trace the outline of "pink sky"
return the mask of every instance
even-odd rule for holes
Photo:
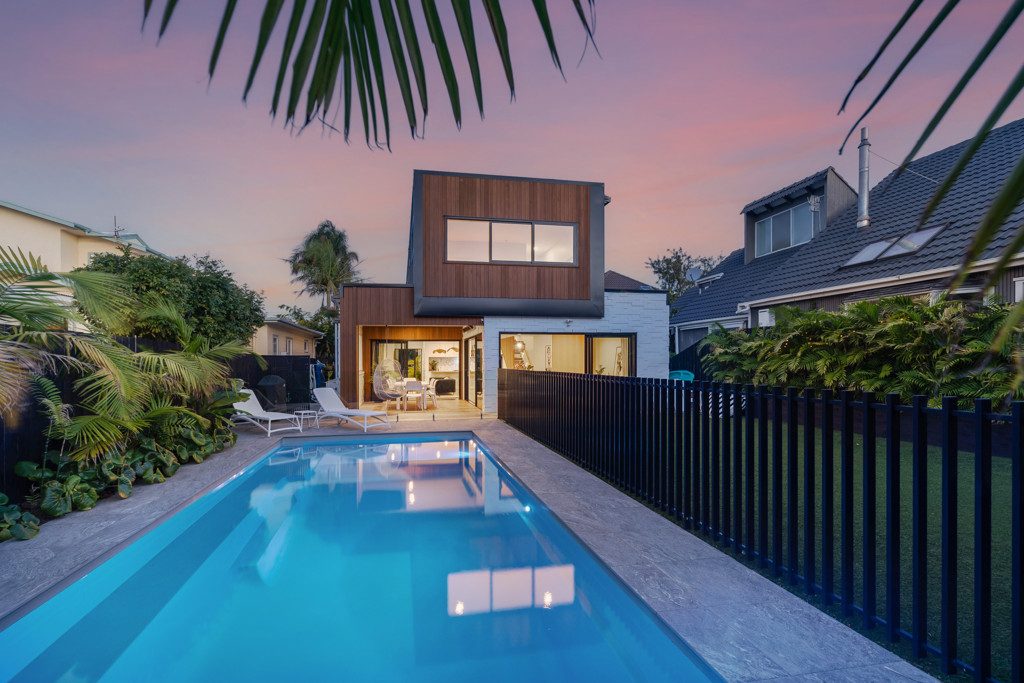
[[[475,12],[484,66],[486,120],[476,118],[468,77],[463,80],[464,127],[456,131],[436,68],[429,72],[431,105],[425,140],[409,140],[397,91],[392,91],[393,152],[370,151],[355,137],[350,145],[313,129],[294,137],[266,114],[279,44],[274,42],[248,107],[239,100],[259,15],[248,6],[232,27],[216,78],[207,88],[206,66],[222,3],[183,1],[165,39],[156,47],[154,27],[140,35],[141,1],[93,2],[5,3],[0,19],[0,198],[106,230],[117,220],[167,254],[209,253],[225,261],[239,279],[266,293],[269,312],[297,300],[282,258],[324,217],[347,229],[368,278],[377,282],[404,281],[412,169],[420,168],[603,181],[613,200],[606,213],[606,266],[651,281],[643,261],[677,245],[694,254],[726,253],[739,246],[744,203],[832,164],[855,185],[856,153],[836,155],[842,136],[897,61],[891,55],[855,100],[849,115],[834,116],[846,88],[902,11],[904,2],[736,1],[599,1],[597,39],[603,58],[590,54],[576,67],[583,40],[568,0],[550,2],[567,75],[564,82],[550,62],[535,18],[526,2],[506,2],[518,96],[510,103],[483,12]],[[1010,0],[974,0],[961,6],[869,121],[874,152],[899,161]],[[1015,31],[979,76],[925,151],[932,151],[970,136],[1019,64],[1022,30]],[[877,157],[873,162],[873,182],[892,169]],[[460,66],[465,60],[458,42],[450,47]],[[893,55],[902,55],[910,41],[897,42]],[[1006,120],[1024,116],[1019,102]],[[941,3],[925,2],[928,19]]]

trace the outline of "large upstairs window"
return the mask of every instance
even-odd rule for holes
[[[574,224],[447,218],[446,223],[446,260],[450,262],[477,263],[530,263],[540,265],[576,265],[577,230]]]
[[[786,210],[782,211],[760,220],[755,223],[755,257],[762,256],[808,242],[814,235],[814,216],[809,203],[805,202]]]

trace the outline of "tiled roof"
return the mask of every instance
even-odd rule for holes
[[[722,276],[700,287],[694,286],[683,293],[673,304],[672,324],[729,317],[737,314],[737,304],[748,300],[763,289],[765,283],[775,271],[785,265],[808,245],[805,244],[754,259],[750,264],[744,264],[744,249],[740,248],[730,254],[705,277]]]
[[[612,270],[609,270],[604,273],[604,284],[605,290],[618,291],[660,291],[655,287],[632,278]]]
[[[968,145],[966,141],[916,160],[899,177],[894,171],[871,190],[869,206],[870,225],[864,230],[856,228],[857,209],[855,205],[838,216],[818,238],[814,239],[768,281],[752,299],[757,299],[956,266],[960,263],[979,223],[1009,174],[1024,154],[1024,118],[992,131],[950,192],[937,208],[925,227],[944,226],[942,231],[918,251],[902,256],[884,258],[853,266],[843,265],[866,245],[884,239],[901,237],[916,229],[920,215],[937,188],[935,181],[942,181]],[[1023,203],[1016,208],[982,256],[988,258],[996,256],[1007,244],[1024,217]]]
[[[313,335],[319,338],[323,337],[324,333],[314,329],[304,326],[285,316],[274,316],[272,317],[265,318],[264,323],[268,325],[275,324],[293,328]]]
[[[784,201],[789,199],[794,193],[805,194],[811,190],[823,187],[829,171],[835,171],[831,166],[818,172],[747,204],[740,212],[745,213],[772,205],[777,201]]]
[[[865,246],[876,241],[901,237],[917,229],[919,216],[938,187],[970,141],[963,142],[913,161],[899,177],[893,171],[870,191],[870,225],[864,230],[856,228],[857,210],[856,204],[842,213],[809,243],[743,264],[743,249],[733,252],[712,274],[723,272],[723,277],[708,284],[701,293],[690,289],[673,304],[673,324],[735,315],[737,304],[763,299],[789,296],[833,286],[847,285],[958,266],[979,222],[1016,163],[1024,154],[1024,118],[993,130],[925,227],[943,226],[943,230],[917,252],[891,258],[884,258],[853,266],[844,264]],[[993,258],[1004,248],[1024,217],[1024,204],[1016,208],[981,258]],[[771,201],[785,189],[758,201]]]

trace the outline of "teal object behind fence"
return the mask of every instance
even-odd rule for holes
[[[669,379],[674,380],[680,380],[688,382],[692,382],[694,379],[694,373],[684,370],[676,370],[674,371],[670,371],[669,375]]]

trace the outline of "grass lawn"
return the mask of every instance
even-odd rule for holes
[[[1010,610],[1010,459],[994,452],[992,471],[992,597],[992,651],[993,675],[999,680],[1009,680]],[[974,456],[967,451],[957,454],[958,486],[958,600],[957,657],[973,663],[974,502]],[[928,642],[939,643],[941,555],[941,450],[931,446],[928,453],[927,480],[928,557],[927,620]],[[909,630],[911,622],[912,453],[910,442],[903,442],[900,454],[900,597],[901,627]],[[877,529],[874,541],[876,550],[878,615],[886,614],[886,486],[885,439],[877,439],[875,470]],[[854,438],[853,477],[854,584],[856,604],[863,604],[864,516],[863,438],[858,434]],[[863,631],[860,616],[844,617],[837,606],[826,610],[938,676],[939,658],[913,659],[908,640],[898,644],[888,642],[885,626]],[[821,489],[822,483],[821,430],[815,432],[815,465],[814,526],[816,582],[821,583]],[[836,433],[834,447],[834,587],[840,592],[840,490],[841,482],[840,437]],[[804,565],[804,454],[802,433],[798,443],[799,552],[801,573]],[[782,556],[784,564],[787,556],[786,511],[788,488],[788,453],[784,426],[782,441]],[[775,456],[771,448],[771,428],[769,424],[769,470],[768,481],[769,557],[773,556],[771,521],[773,515],[771,466]],[[777,578],[771,568],[758,569],[786,587],[791,585],[785,575]],[[806,598],[801,582],[792,589]],[[755,485],[755,535],[758,503]],[[821,606],[820,595],[808,599]],[[755,454],[755,478],[758,458]]]

